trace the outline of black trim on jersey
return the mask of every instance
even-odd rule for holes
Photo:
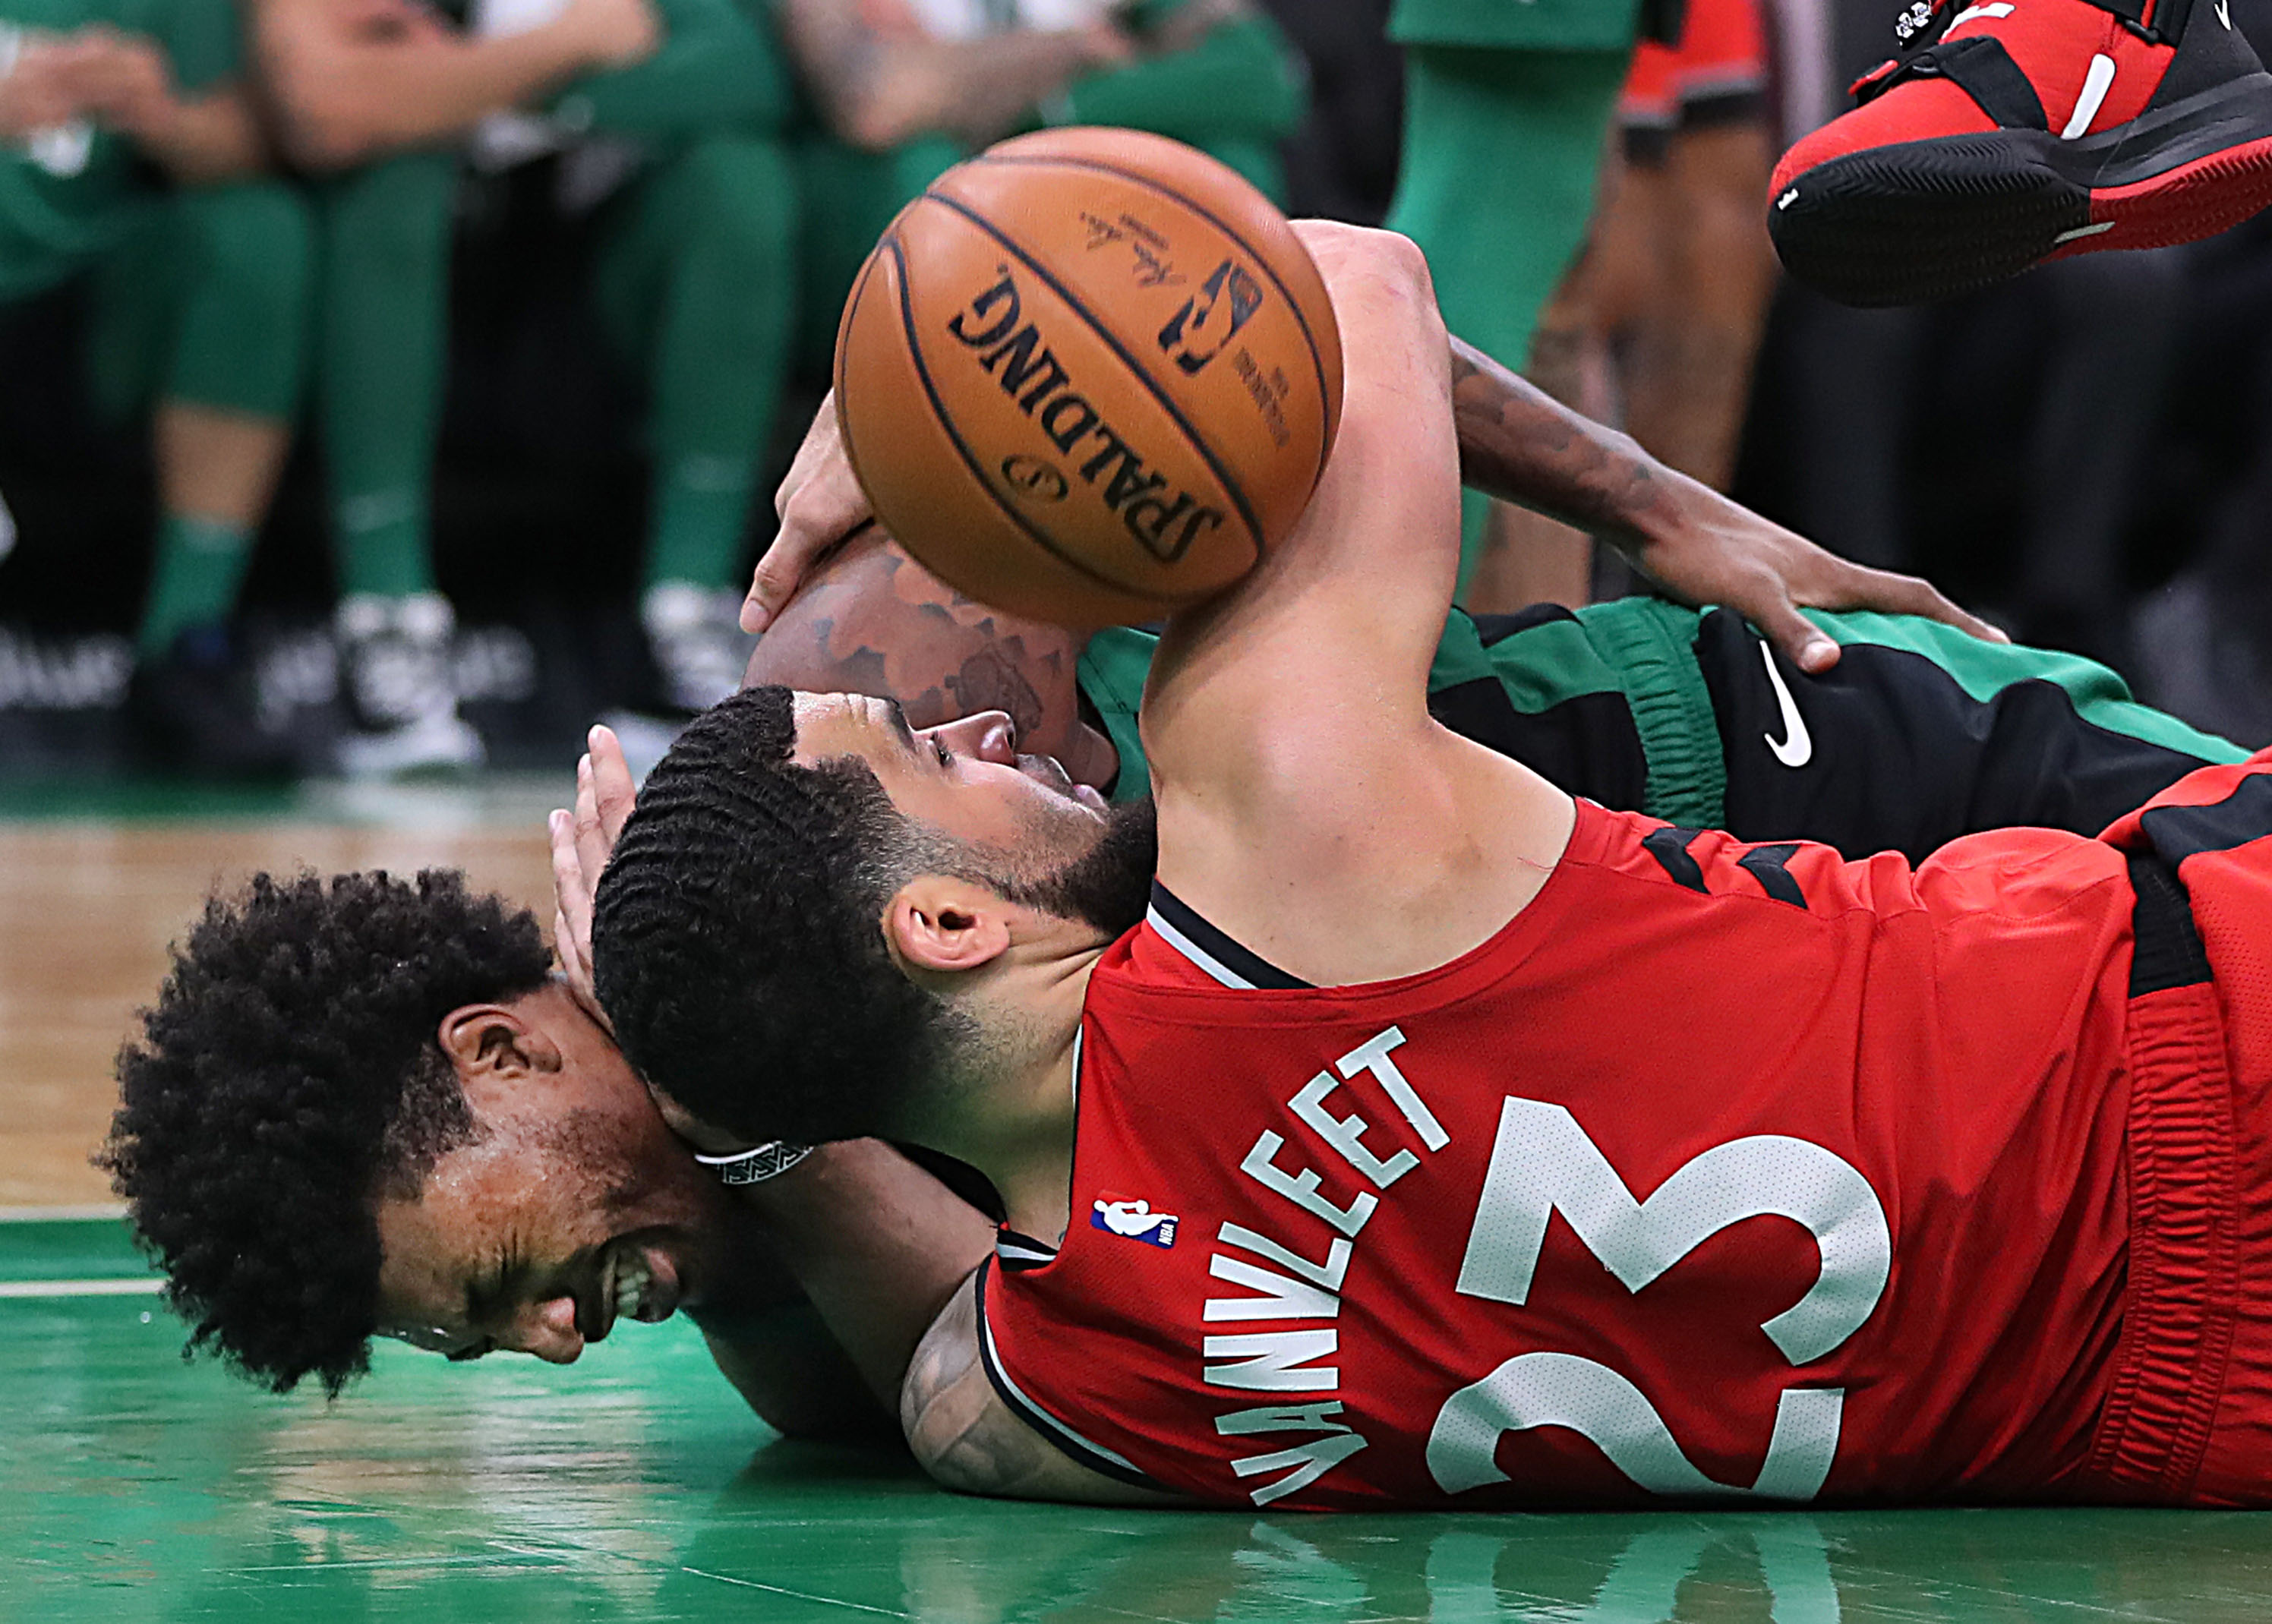
[[[1032,1430],[1076,1464],[1124,1484],[1158,1491],[1162,1486],[1129,1465],[1100,1454],[1071,1434],[1066,1426],[1028,1400],[998,1364],[987,1323],[985,1279],[991,1259],[981,1263],[974,1277],[977,1324],[976,1339],[983,1369],[999,1399]]]
[[[2134,998],[2171,988],[2207,983],[2213,973],[2191,911],[2188,893],[2173,864],[2156,853],[2134,853],[2126,860],[2134,894],[2134,955],[2128,996]]]
[[[1799,849],[1795,843],[1758,846],[1738,860],[1738,866],[1753,874],[1769,898],[1804,909],[1808,905],[1798,881],[1786,870],[1785,863]]]
[[[1312,985],[1280,970],[1214,927],[1155,880],[1151,891],[1151,907],[1169,924],[1222,965],[1258,988],[1285,990],[1308,989]]]
[[[2141,815],[2141,827],[2158,854],[2173,867],[2195,855],[2230,849],[2272,833],[2272,775],[2253,773],[2242,778],[2225,800],[2208,805],[2174,805],[2154,808]]]
[[[1657,860],[1674,882],[1700,894],[1708,894],[1700,868],[1685,849],[1702,831],[1668,825],[1653,831],[1642,839],[1642,846]]]
[[[982,1171],[959,1159],[921,1145],[888,1139],[892,1148],[945,1185],[959,1199],[979,1211],[998,1225],[1006,1219],[1006,1207],[990,1179]]]

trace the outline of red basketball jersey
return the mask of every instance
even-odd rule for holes
[[[2106,844],[2042,831],[2007,831],[1958,842],[1915,869],[1895,855],[1850,864],[1814,846],[1748,846],[1581,804],[1570,846],[1539,897],[1491,941],[1431,972],[1359,987],[1306,988],[1252,959],[1166,897],[1094,972],[1081,1028],[1071,1226],[1057,1252],[1009,1236],[981,1284],[983,1352],[1002,1397],[1076,1456],[1105,1471],[1214,1501],[1304,1508],[1648,1501],[1653,1496],[1987,1497],[2076,1493],[2117,1352],[2126,1238],[2124,1048],[2133,898],[2122,855]]]

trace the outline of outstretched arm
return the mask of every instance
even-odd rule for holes
[[[394,150],[446,143],[491,114],[527,105],[582,73],[637,63],[655,50],[660,24],[647,0],[571,0],[555,19],[525,32],[480,38],[454,34],[414,0],[256,0],[251,26],[286,150],[293,160],[309,168],[343,168]]]
[[[1910,614],[1953,624],[1977,637],[2001,643],[2005,634],[1954,606],[1927,582],[1845,562],[1651,457],[1637,443],[1569,409],[1456,336],[1451,341],[1454,411],[1464,484],[1601,536],[1672,597],[1696,605],[1725,605],[1743,614],[1803,670],[1819,674],[1836,663],[1838,644],[1797,612],[1804,607]]]
[[[1573,412],[1462,341],[1449,339],[1461,478],[1477,489],[1607,537],[1670,597],[1695,606],[1728,606],[1760,627],[1800,668],[1819,674],[1836,661],[1837,646],[1797,611],[1805,607],[1923,615],[1999,643],[2004,635],[1956,607],[1921,579],[1855,566],[1656,461],[1631,439]],[[780,531],[757,567],[743,614],[744,629],[761,633],[783,615],[804,583],[844,538],[874,517],[843,452],[833,395],[824,401],[776,496]]]
[[[1127,60],[1133,46],[1109,20],[1065,30],[1020,30],[961,41],[931,39],[910,17],[900,26],[878,26],[870,8],[856,0],[782,0],[782,29],[821,117],[834,135],[856,148],[881,152],[921,135],[943,133],[978,145],[1001,136],[1037,103],[1056,95],[1085,72]]]

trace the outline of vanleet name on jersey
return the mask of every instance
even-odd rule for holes
[[[1240,1162],[1240,1172],[1270,1196],[1323,1221],[1335,1233],[1321,1262],[1304,1255],[1259,1230],[1224,1220],[1209,1259],[1209,1275],[1260,1295],[1207,1299],[1202,1314],[1206,1323],[1293,1322],[1296,1329],[1202,1334],[1203,1382],[1210,1387],[1259,1392],[1330,1396],[1340,1391],[1341,1369],[1327,1362],[1338,1351],[1338,1330],[1297,1323],[1339,1318],[1342,1287],[1358,1237],[1380,1204],[1379,1195],[1421,1164],[1413,1149],[1366,1143],[1376,1126],[1354,1109],[1338,1116],[1330,1097],[1364,1078],[1403,1119],[1429,1154],[1443,1150],[1450,1137],[1392,1056],[1407,1038],[1393,1024],[1316,1074],[1284,1106],[1356,1176],[1372,1187],[1339,1205],[1324,1193],[1325,1179],[1314,1167],[1282,1165],[1288,1141],[1278,1132],[1265,1130]],[[1306,1487],[1366,1447],[1366,1440],[1340,1419],[1343,1404],[1329,1397],[1222,1412],[1214,1422],[1219,1437],[1304,1433],[1318,1434],[1290,1447],[1232,1460],[1232,1471],[1242,1479],[1282,1472],[1248,1492],[1258,1508]]]

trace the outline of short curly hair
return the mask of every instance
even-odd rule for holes
[[[168,1274],[168,1301],[194,1329],[184,1358],[207,1348],[240,1373],[280,1393],[313,1374],[332,1397],[368,1367],[381,1259],[375,1205],[382,1194],[415,1195],[440,1154],[474,1136],[475,1121],[436,1032],[448,1011],[469,1003],[508,1001],[545,985],[551,959],[534,915],[495,896],[470,893],[456,870],[425,870],[412,883],[382,872],[280,880],[261,873],[237,898],[210,899],[118,1063],[121,1102],[97,1163],[111,1173],[141,1245]]]

